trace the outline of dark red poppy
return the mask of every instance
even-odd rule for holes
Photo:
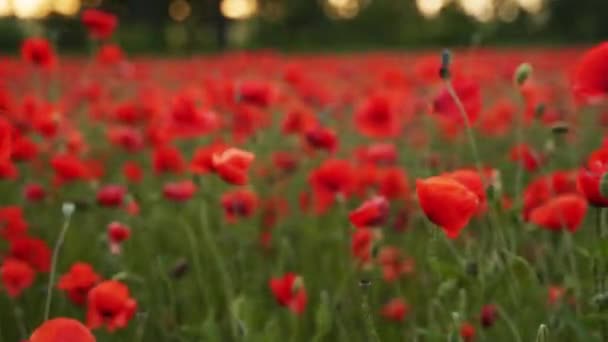
[[[23,236],[13,239],[10,244],[9,255],[13,258],[23,261],[27,263],[36,270],[40,272],[47,272],[50,270],[51,258],[52,253],[46,242],[40,239]]]
[[[173,182],[165,184],[163,188],[163,194],[165,198],[173,201],[180,202],[186,201],[192,198],[198,187],[190,180],[185,180],[183,181]]]
[[[215,172],[225,181],[230,184],[239,185],[244,185],[248,183],[248,171],[255,157],[254,154],[246,151],[235,148],[230,148],[222,152],[214,154],[212,159]]]
[[[123,186],[119,185],[107,185],[100,188],[97,193],[97,203],[102,206],[109,207],[118,207],[122,206],[124,199],[127,190]]]
[[[240,101],[245,103],[254,105],[262,107],[266,107],[270,105],[273,101],[276,95],[276,91],[272,85],[266,82],[256,81],[246,81],[239,84],[237,96]]]
[[[294,153],[278,151],[272,154],[272,158],[273,166],[278,169],[286,173],[292,172],[296,169],[298,165],[298,161],[297,157]]]
[[[170,146],[159,146],[154,150],[152,160],[153,158],[153,166],[154,170],[158,173],[180,173],[185,170],[186,164],[184,159],[181,153],[177,148]]]
[[[608,92],[608,42],[604,42],[587,51],[578,62],[575,67],[572,79],[572,90],[576,99],[583,102],[595,102],[605,97]]]
[[[354,117],[356,127],[359,133],[370,138],[383,138],[396,136],[401,132],[402,122],[396,110],[392,99],[385,95],[377,95],[369,96],[357,110]]]
[[[84,305],[86,301],[88,293],[97,283],[101,281],[101,277],[96,273],[91,265],[83,262],[78,262],[73,264],[68,272],[60,277],[57,287],[61,290],[65,291],[72,302],[77,305]]]
[[[587,202],[584,197],[577,194],[560,195],[551,199],[542,205],[531,211],[530,216],[530,221],[535,224],[549,230],[558,231],[565,229],[573,233],[577,231],[585,217],[587,210]]]
[[[43,200],[46,196],[46,191],[43,186],[33,183],[32,184],[28,184],[24,187],[23,191],[23,195],[28,202],[38,202]]]
[[[118,281],[112,280],[108,280],[97,285],[89,291],[87,298],[87,326],[91,329],[95,329],[105,325],[108,331],[112,332],[118,329],[125,328],[135,313],[137,308],[137,302],[130,296],[130,292],[127,286]]]
[[[429,220],[441,227],[450,238],[456,238],[472,217],[478,210],[480,202],[479,196],[461,183],[451,178],[442,176],[416,180],[416,189],[420,205]]]
[[[269,286],[276,300],[280,305],[288,308],[293,312],[298,315],[302,314],[306,308],[307,300],[307,293],[301,278],[294,273],[287,273],[282,276],[283,277],[273,278],[269,281]]]
[[[388,201],[383,196],[375,196],[366,201],[356,209],[349,214],[349,221],[358,228],[365,228],[380,227],[387,221],[390,210]]]
[[[247,218],[252,216],[255,212],[258,206],[259,202],[257,195],[252,191],[245,189],[238,189],[223,194],[220,200],[226,219],[232,223],[236,222],[240,218]]]
[[[28,342],[96,342],[96,340],[92,333],[81,323],[73,319],[67,318],[57,318],[46,321],[33,332]]]
[[[380,312],[382,316],[388,320],[398,322],[402,322],[409,311],[409,307],[406,303],[402,298],[392,298],[389,302],[385,304]]]
[[[0,267],[0,278],[5,289],[10,297],[18,297],[25,290],[29,288],[33,284],[35,276],[35,272],[29,264],[20,260],[11,258],[6,258]]]
[[[81,19],[84,26],[86,26],[92,39],[105,39],[111,36],[118,25],[118,21],[117,17],[113,14],[103,11],[95,9],[86,9],[82,14]]]
[[[488,328],[494,325],[495,322],[498,317],[498,313],[497,308],[494,304],[487,304],[482,307],[480,319],[481,324],[484,328]]]
[[[324,150],[331,152],[335,152],[338,147],[338,141],[336,133],[331,129],[320,126],[316,126],[305,131],[304,137],[305,137],[307,145],[313,149]]]
[[[47,39],[41,38],[28,38],[22,43],[21,50],[21,54],[23,59],[27,62],[43,68],[45,69],[49,69],[55,66],[56,60],[55,52],[50,44]]]

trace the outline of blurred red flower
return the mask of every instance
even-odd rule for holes
[[[230,148],[222,152],[214,154],[212,159],[214,170],[223,180],[230,184],[237,185],[244,185],[248,183],[248,171],[255,157],[254,154],[246,151],[235,148]]]
[[[604,98],[608,92],[608,42],[603,42],[586,52],[578,62],[575,67],[572,79],[572,90],[576,99],[582,102],[595,102]]]
[[[399,322],[403,321],[409,310],[408,306],[402,298],[393,298],[387,303],[382,307],[381,314],[386,319],[394,321]]]
[[[55,53],[49,42],[43,38],[29,38],[23,41],[21,48],[21,54],[23,59],[27,62],[34,65],[41,67],[45,69],[49,69],[55,66],[56,62],[56,58]]]
[[[81,19],[84,26],[86,26],[89,31],[90,36],[94,39],[98,39],[102,40],[110,37],[118,25],[118,21],[117,17],[113,14],[103,11],[95,9],[86,9],[82,14]]]
[[[577,231],[581,224],[587,212],[587,202],[584,197],[576,194],[564,194],[551,199],[544,204],[534,209],[530,214],[530,221],[535,224],[540,226],[545,229],[557,231],[565,229],[573,233]]]
[[[22,292],[33,284],[35,276],[35,271],[25,262],[11,258],[6,258],[0,267],[0,278],[5,289],[10,297],[18,297]]]
[[[365,228],[380,227],[387,221],[390,210],[388,201],[383,196],[375,196],[361,204],[357,209],[350,212],[349,217],[349,221],[358,228]]]
[[[288,308],[293,312],[298,315],[302,314],[306,308],[307,300],[307,294],[301,278],[294,273],[285,273],[282,277],[272,278],[269,282],[269,286],[276,300],[280,305]]]
[[[180,202],[186,201],[192,198],[198,187],[190,180],[185,180],[183,181],[173,182],[165,184],[163,188],[163,194],[165,198],[173,201]]]
[[[105,325],[108,331],[112,332],[118,329],[125,328],[128,324],[129,320],[134,316],[137,308],[137,303],[134,299],[130,297],[130,292],[127,286],[118,281],[112,280],[108,280],[97,285],[89,291],[87,302],[87,326],[91,329],[95,329]]]
[[[60,277],[57,288],[61,290],[66,291],[69,298],[75,305],[84,305],[86,301],[88,293],[97,283],[101,281],[101,277],[96,273],[91,265],[83,262],[78,262],[73,264],[68,272]]]
[[[81,323],[75,320],[68,318],[57,318],[46,321],[33,332],[28,342],[95,342],[96,340],[92,333]]]

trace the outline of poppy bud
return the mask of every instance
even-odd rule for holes
[[[533,70],[531,65],[528,63],[521,63],[523,64],[519,65],[515,72],[515,77],[514,79],[516,84],[519,86],[523,85],[526,81],[531,75]]]
[[[72,215],[76,208],[75,204],[70,202],[64,202],[62,206],[62,212],[65,217],[69,217]]]
[[[181,278],[188,272],[190,267],[188,261],[184,258],[180,258],[171,269],[169,273],[172,278],[177,279]]]
[[[120,244],[130,238],[131,232],[129,227],[119,222],[113,222],[108,225],[107,231],[108,229],[108,237],[110,244],[110,249],[113,254],[120,254]]]
[[[568,133],[569,129],[569,124],[565,122],[560,122],[562,121],[554,123],[551,127],[551,130],[553,134],[559,135],[563,134]]]
[[[441,66],[439,71],[439,75],[441,79],[446,80],[450,79],[450,70],[451,58],[451,54],[450,50],[446,49],[445,48],[442,52],[441,57]]]

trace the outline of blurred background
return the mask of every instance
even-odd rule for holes
[[[65,51],[84,52],[87,48],[87,38],[77,16],[83,8],[99,8],[116,13],[121,19],[119,32],[113,39],[118,42],[129,52],[160,54],[177,54],[197,52],[212,52],[224,49],[254,49],[275,48],[286,51],[346,51],[376,49],[408,49],[441,46],[496,45],[550,45],[594,42],[608,38],[608,26],[604,22],[608,7],[608,0],[0,0],[0,50],[6,53],[17,52],[22,37],[44,33]]]

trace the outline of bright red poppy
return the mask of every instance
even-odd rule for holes
[[[604,98],[608,93],[608,42],[603,42],[586,52],[578,62],[575,68],[572,79],[572,90],[576,99],[585,102],[595,102]]]
[[[57,318],[46,321],[33,332],[28,342],[95,342],[96,340],[92,333],[81,322],[68,318]]]
[[[286,307],[297,315],[301,315],[305,310],[307,302],[307,294],[301,277],[300,277],[294,273],[285,273],[282,277],[272,278],[269,282],[269,286],[277,302],[282,306]]]
[[[50,270],[51,258],[52,253],[46,242],[40,239],[24,236],[13,239],[10,244],[9,255],[13,258],[23,261],[27,263],[36,270],[40,272],[47,272]]]
[[[399,322],[403,321],[409,311],[409,307],[405,301],[401,298],[393,298],[387,303],[383,307],[381,311],[381,315],[388,320]]]
[[[22,57],[25,61],[29,63],[45,69],[50,69],[55,66],[56,62],[56,58],[55,53],[51,45],[47,39],[35,37],[26,39],[22,44],[21,49],[21,53]]]
[[[78,262],[73,264],[68,272],[60,277],[57,288],[66,292],[70,300],[77,305],[84,305],[86,301],[88,293],[95,285],[101,281],[101,277],[96,273],[91,265],[83,262]]]
[[[386,95],[373,95],[366,99],[363,103],[357,110],[354,117],[356,127],[359,133],[370,138],[384,138],[397,136],[401,131],[402,125],[402,121],[396,109],[392,99]]]
[[[248,174],[249,169],[252,163],[255,158],[255,154],[235,148],[230,148],[222,152],[214,154],[212,159],[214,170],[223,180],[230,184],[237,185],[243,185],[247,184],[249,179]]]
[[[127,286],[118,281],[112,280],[108,280],[97,285],[89,291],[87,302],[87,326],[91,329],[95,329],[104,326],[111,332],[117,329],[125,328],[135,313],[137,308],[137,302],[130,296],[130,292]]]
[[[177,202],[181,202],[186,201],[192,198],[198,187],[190,180],[185,180],[183,181],[173,182],[165,184],[163,188],[163,194],[166,199],[171,200]]]
[[[360,206],[349,214],[349,219],[352,224],[358,228],[364,228],[379,227],[383,225],[387,220],[390,210],[388,201],[383,196],[375,196],[365,202]]]
[[[23,291],[29,288],[33,284],[35,276],[35,272],[29,264],[21,260],[10,258],[6,258],[0,267],[0,279],[8,295],[14,298],[20,296]]]
[[[103,11],[95,9],[86,9],[82,14],[81,19],[84,26],[86,26],[92,39],[105,39],[111,36],[118,25],[118,21],[117,17],[113,14]]]
[[[100,188],[97,193],[97,203],[102,206],[107,207],[120,207],[123,203],[125,195],[127,190],[121,185],[107,185]]]
[[[588,205],[584,197],[576,194],[560,195],[551,199],[544,204],[534,209],[530,214],[530,221],[535,224],[541,227],[549,230],[558,231],[565,229],[573,233],[578,230],[586,214]]]
[[[416,189],[420,205],[429,220],[442,228],[448,237],[452,238],[456,238],[472,217],[478,210],[480,203],[479,196],[464,185],[450,177],[442,176],[438,176],[425,179],[418,179],[416,182]]]

